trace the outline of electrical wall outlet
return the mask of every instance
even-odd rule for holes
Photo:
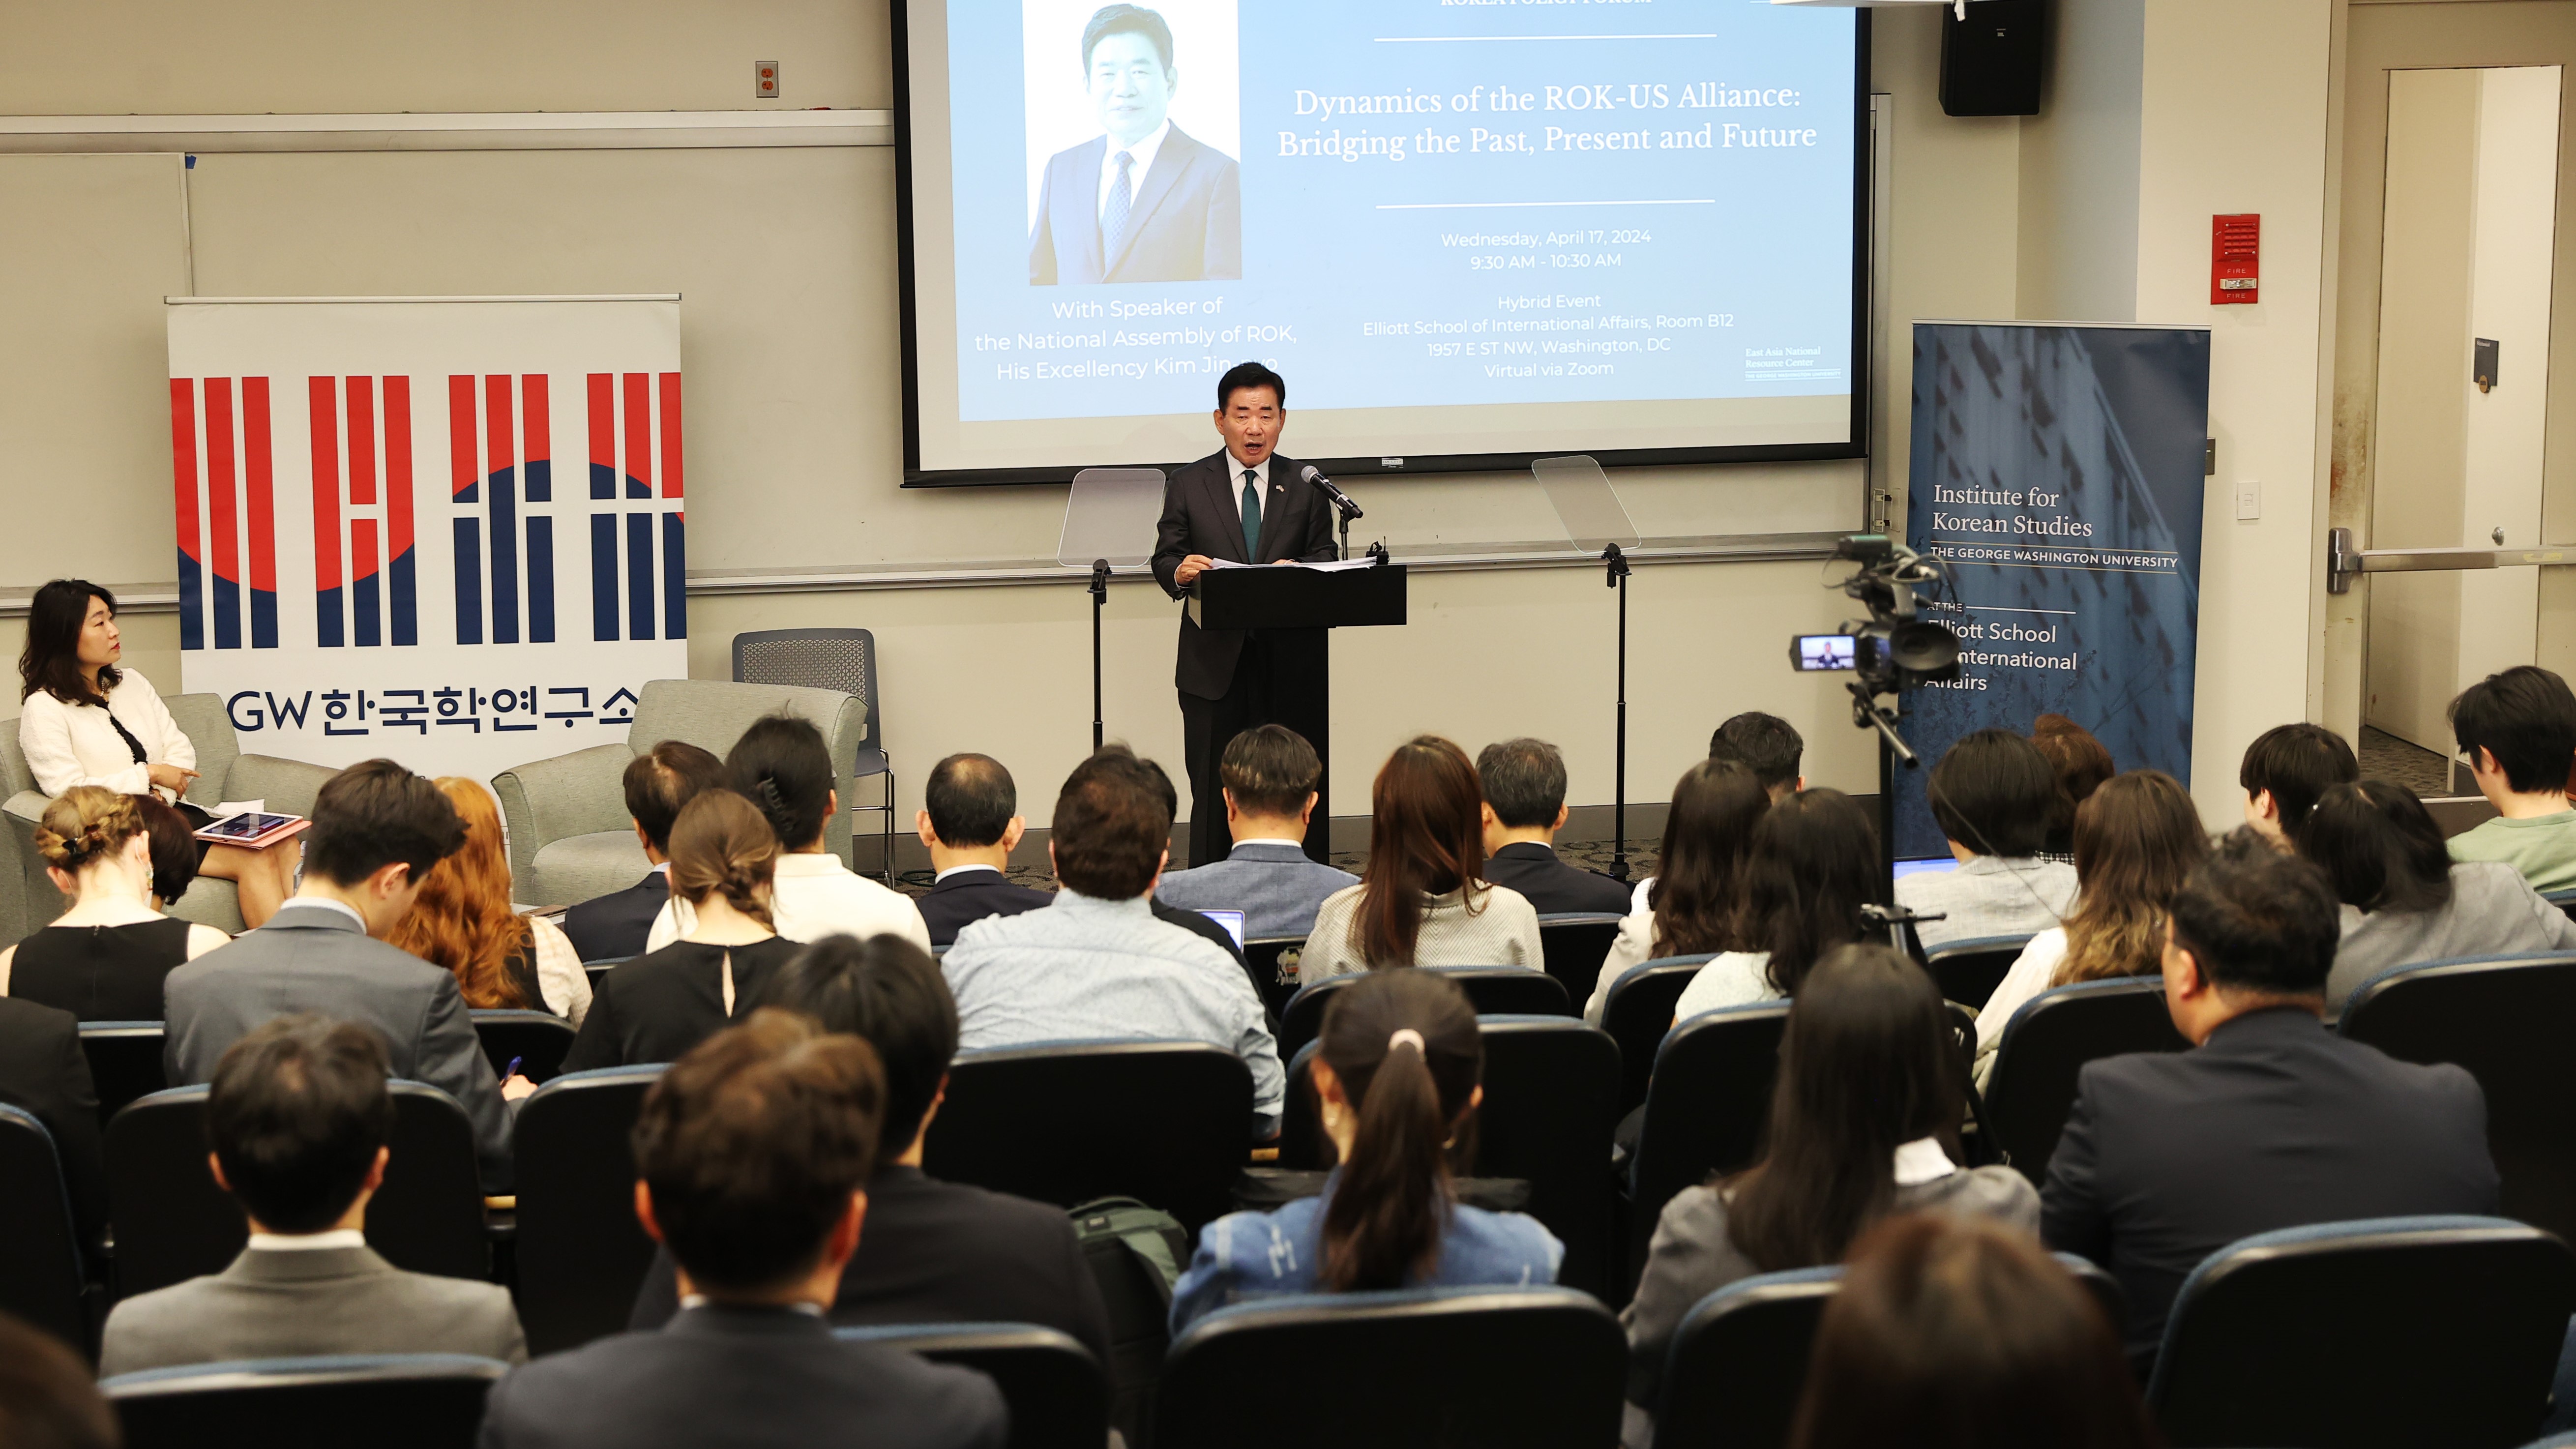
[[[2251,478],[2240,480],[2235,488],[2236,518],[2240,521],[2258,520],[2262,515],[2262,495],[2260,482]]]
[[[756,98],[769,99],[779,98],[781,94],[779,62],[772,60],[764,60],[755,62]]]

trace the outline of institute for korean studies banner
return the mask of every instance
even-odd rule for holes
[[[222,694],[245,750],[336,766],[387,755],[421,772],[486,779],[510,766],[624,738],[644,682],[687,675],[679,298],[320,299],[172,299],[167,311],[183,690]]]
[[[1961,636],[1960,679],[1908,691],[1904,736],[1926,761],[1922,770],[1894,772],[1895,856],[1947,858],[1943,836],[1930,814],[1922,778],[1951,742],[1978,729],[2001,726],[2027,735],[2041,712],[2066,714],[2101,739],[2120,769],[2157,768],[2189,784],[2210,347],[2207,328],[2037,323],[1927,322],[1915,324],[1908,545],[1949,560],[1955,603],[1933,613]]]

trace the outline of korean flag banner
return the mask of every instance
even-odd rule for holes
[[[167,311],[183,691],[221,694],[244,750],[335,766],[384,755],[426,774],[489,777],[518,764],[624,739],[645,681],[687,675],[682,383],[677,296],[580,298],[172,299]]]

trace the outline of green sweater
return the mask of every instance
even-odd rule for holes
[[[2549,892],[2576,888],[2576,809],[2525,819],[2495,818],[2448,840],[2450,856],[2457,862],[2495,861],[2510,864],[2522,874],[2535,891]]]

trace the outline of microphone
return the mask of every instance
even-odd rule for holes
[[[1308,464],[1300,472],[1300,478],[1324,494],[1348,520],[1364,517],[1363,510],[1316,467]]]

